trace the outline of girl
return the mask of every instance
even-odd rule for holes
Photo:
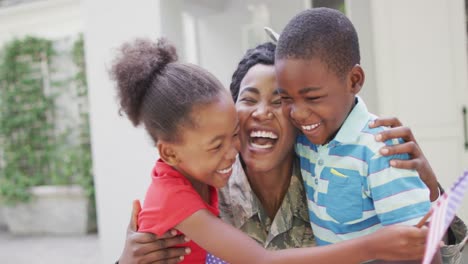
[[[405,226],[386,227],[371,235],[325,247],[274,251],[267,251],[246,235],[218,219],[217,196],[216,188],[224,187],[229,179],[236,156],[238,121],[234,105],[228,93],[216,79],[206,71],[194,65],[178,63],[175,49],[164,40],[160,40],[157,44],[143,40],[124,45],[121,54],[114,63],[112,74],[117,83],[118,93],[122,109],[134,125],[143,124],[159,150],[160,158],[153,169],[152,182],[148,190],[143,208],[139,216],[139,231],[161,235],[173,227],[192,239],[186,246],[191,247],[192,253],[186,257],[183,263],[205,263],[206,250],[231,263],[358,263],[372,259],[417,259],[423,255],[426,231],[421,229]]]

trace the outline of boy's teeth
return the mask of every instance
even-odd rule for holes
[[[318,127],[321,123],[317,123],[315,124],[304,126],[302,126],[302,129],[308,131],[312,130]]]
[[[229,173],[232,169],[232,165],[231,167],[221,170],[217,170],[218,173],[224,174]]]
[[[270,131],[253,131],[250,133],[250,137],[258,137],[265,138],[276,139],[278,138],[277,134],[274,133]]]

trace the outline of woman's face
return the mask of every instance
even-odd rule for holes
[[[252,171],[266,172],[280,165],[288,157],[293,154],[293,145],[295,140],[296,132],[293,126],[288,119],[283,113],[281,107],[281,99],[277,91],[277,86],[274,65],[269,65],[257,64],[250,69],[241,82],[239,94],[236,104],[240,129],[239,133],[240,145],[239,151],[248,169]]]

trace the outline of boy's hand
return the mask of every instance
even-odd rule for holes
[[[380,126],[385,126],[390,127],[390,129],[383,131],[376,135],[376,141],[383,142],[390,139],[402,138],[405,142],[401,144],[390,146],[385,146],[380,149],[380,153],[384,156],[399,154],[409,154],[411,160],[391,160],[390,163],[391,167],[406,169],[413,169],[418,172],[422,181],[426,184],[430,191],[430,200],[434,201],[439,197],[439,192],[437,178],[429,163],[423,153],[416,141],[416,140],[410,128],[403,126],[401,122],[395,117],[391,118],[378,118],[373,122],[369,123],[369,127],[372,128]]]
[[[186,242],[184,235],[176,235],[176,230],[171,230],[159,237],[150,233],[141,233],[137,232],[137,222],[138,215],[141,210],[141,206],[139,200],[135,200],[133,203],[132,216],[127,231],[125,246],[121,256],[119,260],[119,264],[132,264],[136,263],[141,264],[152,263],[167,264],[178,263],[190,252],[190,248],[172,248],[172,247]]]

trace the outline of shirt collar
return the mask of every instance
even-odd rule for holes
[[[350,143],[356,141],[360,135],[360,133],[367,125],[372,116],[368,111],[366,106],[364,102],[360,97],[356,96],[356,103],[352,110],[349,114],[340,128],[334,139],[329,143],[329,147],[335,145],[342,143]]]

